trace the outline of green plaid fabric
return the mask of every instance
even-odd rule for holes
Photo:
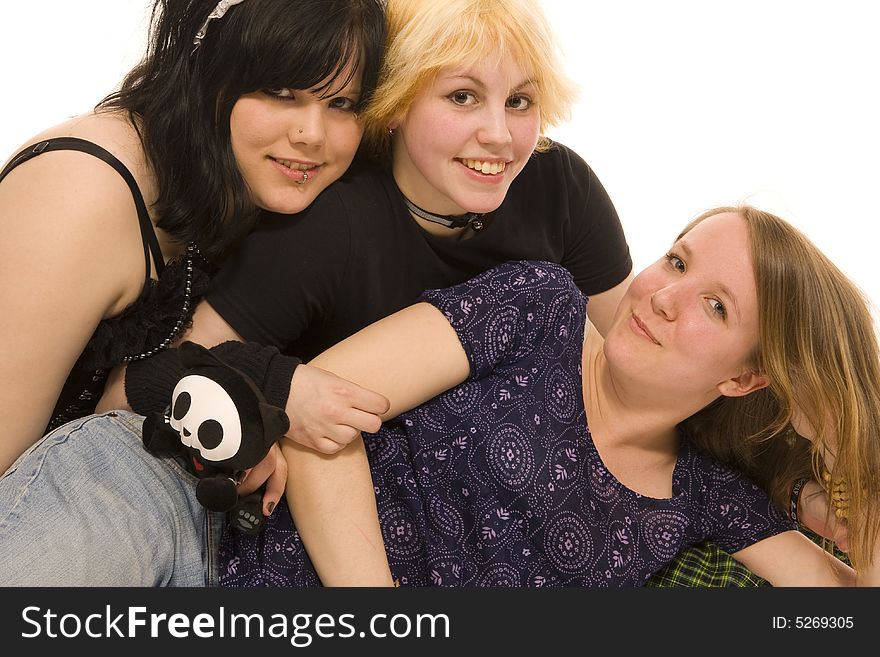
[[[746,587],[769,586],[768,582],[756,575],[712,543],[706,542],[682,551],[675,560],[648,580],[645,587]],[[822,538],[807,529],[802,529],[803,533],[817,543],[822,545]],[[846,555],[835,548],[833,554],[848,564]]]
[[[706,542],[682,551],[675,560],[648,580],[646,587],[748,587],[769,585],[766,581],[756,575],[712,543]]]

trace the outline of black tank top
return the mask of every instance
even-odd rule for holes
[[[74,137],[51,138],[30,146],[18,153],[0,173],[0,182],[15,167],[45,152],[64,150],[80,151],[101,159],[116,170],[128,185],[136,207],[145,260],[145,283],[140,297],[118,315],[101,321],[70,373],[64,385],[46,430],[50,431],[69,421],[92,413],[103,391],[109,371],[129,355],[145,353],[163,342],[178,321],[185,297],[186,277],[186,259],[182,257],[171,260],[166,265],[142,195],[131,172],[111,153],[94,143]],[[192,294],[186,323],[190,323],[192,310],[207,288],[209,267],[203,259],[196,258],[191,282]],[[150,277],[153,265],[156,269],[157,280]]]

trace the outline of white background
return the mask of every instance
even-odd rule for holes
[[[661,255],[676,232],[691,218],[710,206],[748,201],[780,214],[799,226],[859,284],[876,306],[880,305],[880,278],[875,271],[877,226],[880,221],[880,68],[880,4],[872,0],[739,0],[735,3],[718,0],[543,0],[558,35],[568,71],[581,87],[581,99],[570,122],[550,134],[578,151],[596,170],[619,210],[638,271]],[[0,32],[0,160],[4,160],[37,131],[93,107],[140,58],[148,20],[149,0],[4,0]]]

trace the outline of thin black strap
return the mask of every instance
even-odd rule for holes
[[[164,259],[141,192],[131,172],[113,155],[101,146],[85,140],[73,137],[61,137],[49,139],[27,147],[10,160],[9,164],[0,173],[0,182],[13,168],[46,151],[69,150],[84,152],[100,159],[114,168],[126,182],[130,189],[136,207],[144,252],[146,269],[146,278],[149,279],[151,270],[151,253],[158,277],[164,269]]]

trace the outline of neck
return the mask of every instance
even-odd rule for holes
[[[462,214],[452,215],[443,215],[434,213],[418,206],[405,195],[403,195],[405,203],[410,212],[414,217],[440,225],[447,228],[456,229],[464,228],[470,225],[474,225],[482,220],[483,215],[479,213],[467,212]]]
[[[392,177],[402,196],[411,215],[422,228],[435,235],[445,235],[456,234],[469,227],[477,231],[483,228],[483,217],[481,213],[463,211],[452,199],[435,189],[424,179],[414,163],[400,138],[395,137],[392,146]]]

